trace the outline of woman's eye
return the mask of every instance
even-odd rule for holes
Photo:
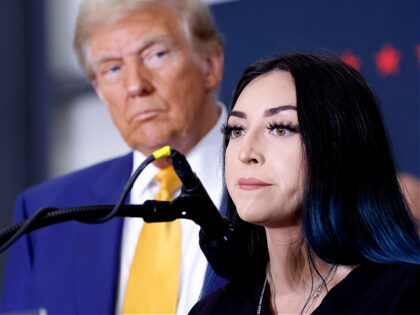
[[[289,134],[291,132],[285,128],[279,127],[274,129],[274,133],[278,136],[284,136]]]
[[[297,127],[291,126],[287,126],[282,124],[278,125],[279,124],[275,124],[273,125],[269,125],[267,128],[269,129],[269,133],[276,136],[281,137],[285,137],[293,134],[298,131]]]
[[[237,138],[243,135],[244,131],[241,129],[234,129],[231,131],[231,135],[230,135],[232,139]]]

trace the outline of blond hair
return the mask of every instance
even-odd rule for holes
[[[84,0],[80,7],[76,25],[74,40],[74,45],[79,62],[89,80],[93,80],[95,76],[91,63],[89,44],[90,37],[95,30],[112,24],[123,18],[133,12],[143,9],[149,5],[154,4],[160,4],[173,9],[178,13],[184,25],[186,38],[200,49],[208,50],[223,47],[223,41],[217,30],[207,6],[200,0]]]

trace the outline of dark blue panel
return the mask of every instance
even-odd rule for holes
[[[0,229],[11,223],[15,198],[22,189],[45,178],[47,145],[46,141],[47,119],[46,85],[44,19],[44,0],[2,0],[0,12],[0,42],[2,46],[0,50],[0,58],[2,62],[0,80],[0,141],[1,145],[0,164],[0,203],[1,207],[0,216]],[[2,283],[3,275],[3,268],[6,257],[3,253],[0,257],[0,283]]]
[[[333,54],[339,56],[346,51],[350,51],[362,61],[360,70],[377,93],[382,105],[382,109],[391,137],[398,163],[401,170],[420,176],[420,137],[419,60],[415,53],[415,48],[419,43],[419,0],[409,0],[402,2],[388,0],[380,1],[365,1],[361,0],[347,1],[319,0],[315,1],[293,0],[242,0],[225,4],[215,5],[212,10],[219,28],[226,40],[226,70],[221,91],[221,99],[228,104],[236,81],[246,66],[257,59],[278,52],[304,51]],[[374,57],[386,43],[390,45],[400,53],[399,71],[386,76],[379,75]]]

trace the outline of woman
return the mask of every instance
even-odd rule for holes
[[[373,92],[359,73],[339,60],[329,57],[304,54],[291,54],[255,63],[245,71],[236,88],[225,132],[225,171],[227,191],[226,212],[236,225],[238,237],[247,247],[247,257],[237,264],[238,275],[229,284],[197,303],[190,314],[420,314],[420,241],[400,189],[385,129]]]

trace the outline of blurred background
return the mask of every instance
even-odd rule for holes
[[[29,186],[100,161],[126,153],[130,150],[121,139],[107,112],[84,77],[77,63],[72,46],[74,26],[80,0],[2,0],[0,10],[0,58],[3,70],[0,76],[0,135],[2,146],[0,157],[0,229],[12,223],[14,202],[19,192]],[[217,24],[224,37],[226,46],[225,73],[219,97],[228,106],[235,83],[246,66],[259,58],[287,52],[300,51],[333,54],[362,72],[379,97],[383,113],[391,138],[399,170],[420,177],[420,2],[416,0],[400,2],[389,0],[361,0],[345,1],[323,0],[312,1],[296,0],[218,0],[208,1]],[[6,253],[0,256],[0,283],[2,283]]]

